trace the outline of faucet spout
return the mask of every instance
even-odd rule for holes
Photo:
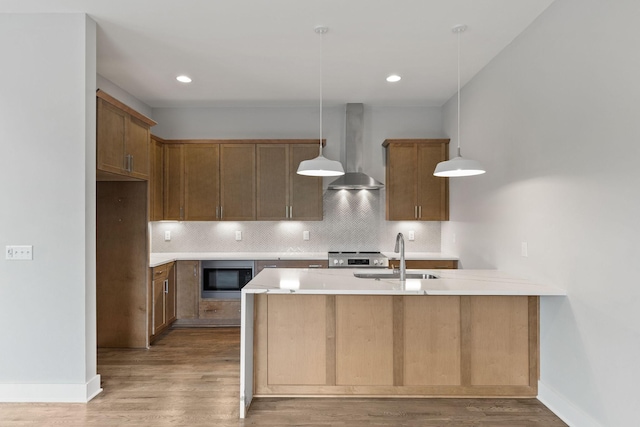
[[[400,252],[400,262],[399,267],[400,281],[404,282],[406,279],[406,274],[405,251],[405,245],[404,238],[402,233],[398,233],[396,239],[395,247],[394,252]]]

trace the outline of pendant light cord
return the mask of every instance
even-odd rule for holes
[[[321,157],[323,153],[322,144],[323,120],[323,42],[325,29],[324,31],[322,30],[319,31],[320,37],[320,116],[319,114],[320,120],[319,126],[320,128],[319,150],[319,154]]]
[[[460,119],[460,59],[460,40],[462,29],[457,32],[457,84],[458,88],[457,95],[457,125],[458,131],[457,152],[457,156],[461,158],[460,142],[461,142]]]

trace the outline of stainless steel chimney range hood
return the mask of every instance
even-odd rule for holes
[[[378,190],[384,187],[382,183],[369,176],[362,172],[363,155],[364,151],[363,130],[364,107],[362,103],[348,103],[346,106],[346,131],[345,135],[346,155],[346,174],[329,184],[328,190],[359,190],[363,189]]]

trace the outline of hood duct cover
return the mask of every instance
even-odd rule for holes
[[[364,108],[362,103],[348,103],[346,106],[346,131],[345,135],[346,155],[346,174],[329,184],[328,189],[333,190],[347,189],[348,190],[359,190],[364,189],[377,190],[384,187],[384,184],[367,175],[362,172],[362,162],[364,151],[363,133],[364,125],[363,127]]]

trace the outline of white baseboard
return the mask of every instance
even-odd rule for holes
[[[97,375],[85,384],[0,384],[0,402],[40,402],[63,403],[85,403],[91,400],[103,390],[100,387],[100,375]]]
[[[579,408],[574,405],[563,396],[540,381],[538,383],[538,400],[542,403],[567,424],[571,427],[604,427],[589,415]]]

